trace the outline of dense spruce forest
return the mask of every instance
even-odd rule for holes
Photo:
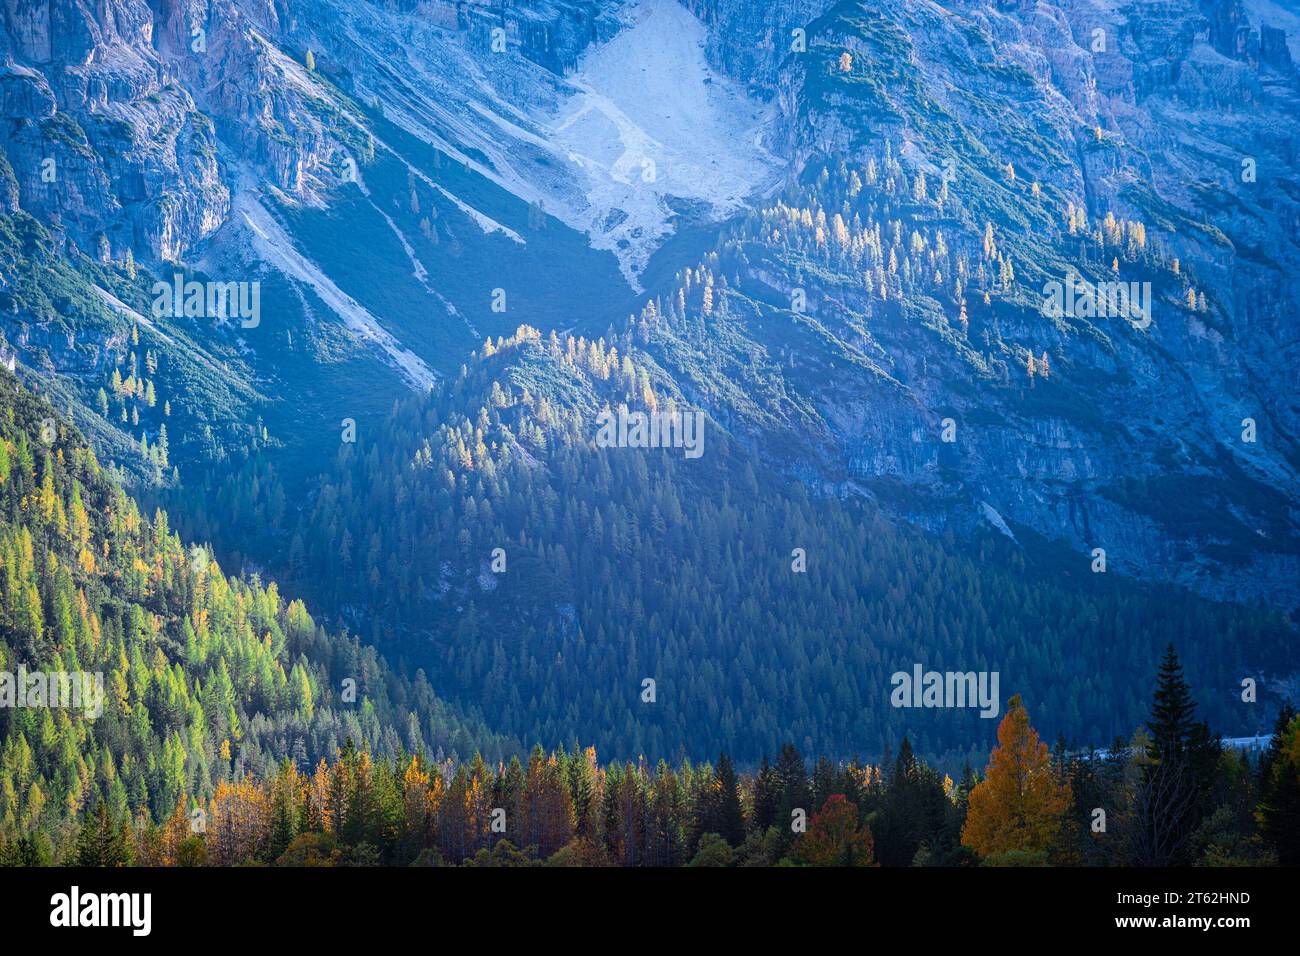
[[[688,460],[679,448],[643,453],[593,447],[600,409],[683,410],[690,405],[630,331],[607,339],[559,338],[523,326],[515,336],[490,342],[447,387],[398,403],[380,433],[342,444],[336,467],[285,533],[287,562],[273,574],[316,609],[332,609],[394,658],[425,669],[436,686],[456,687],[464,703],[490,713],[501,732],[532,741],[590,740],[603,752],[704,760],[721,733],[736,760],[752,765],[790,739],[810,753],[883,753],[909,734],[916,749],[956,767],[985,753],[994,727],[968,710],[901,711],[888,705],[889,676],[920,661],[927,667],[999,671],[1004,688],[1021,690],[1051,737],[1067,727],[1079,746],[1105,744],[1140,723],[1145,708],[1143,679],[1171,640],[1185,649],[1191,677],[1206,686],[1206,713],[1232,734],[1267,730],[1241,701],[1237,678],[1285,665],[1291,625],[1277,612],[1216,603],[1090,571],[1089,564],[1036,566],[1022,547],[990,531],[971,546],[949,534],[934,537],[891,520],[866,500],[811,493],[803,483],[749,460],[725,431],[708,422],[703,457]],[[189,497],[185,509],[201,525],[226,512]],[[256,481],[264,503],[276,498],[274,474],[262,471]],[[256,524],[268,520],[265,508],[245,502],[243,514]],[[639,698],[646,678],[656,681],[656,703]],[[637,323],[661,322],[652,303]],[[707,294],[707,284],[691,278],[695,297]]]
[[[444,384],[396,401],[387,415],[341,427],[336,458],[314,481],[285,476],[267,447],[170,487],[138,490],[239,565],[261,568],[328,621],[361,634],[399,667],[421,668],[461,706],[491,714],[493,728],[524,741],[590,740],[601,752],[705,760],[722,734],[736,760],[751,764],[791,739],[808,753],[884,753],[908,734],[917,750],[954,768],[986,751],[993,727],[959,711],[901,712],[886,705],[889,674],[914,665],[995,671],[1022,693],[1050,736],[1066,731],[1077,745],[1104,745],[1143,717],[1143,680],[1169,641],[1179,642],[1208,714],[1230,734],[1264,732],[1270,717],[1240,704],[1240,678],[1287,675],[1294,627],[1279,609],[1208,601],[1126,572],[1124,549],[1111,547],[1112,574],[1096,574],[1093,559],[1021,526],[961,523],[984,512],[969,483],[975,463],[964,444],[940,442],[941,418],[891,404],[919,457],[937,455],[934,482],[954,490],[949,513],[898,514],[916,496],[895,477],[909,463],[877,455],[867,438],[840,448],[836,421],[853,401],[871,407],[943,377],[993,392],[1032,422],[1071,410],[1100,443],[1124,443],[1118,424],[1092,413],[1085,363],[1109,366],[1139,394],[1144,386],[1116,361],[1134,331],[1126,320],[1059,315],[1050,323],[1062,342],[1047,353],[1034,294],[1038,282],[1070,266],[1091,277],[1151,282],[1163,307],[1206,324],[1216,320],[1195,275],[1137,219],[1090,215],[1063,195],[996,167],[994,192],[905,169],[889,143],[865,162],[811,165],[800,183],[724,232],[716,250],[682,271],[620,328],[595,335],[544,333],[527,325],[487,342]],[[704,457],[595,448],[596,415],[625,408],[649,413],[708,409]],[[1195,518],[1224,553],[1283,538],[1246,531],[1214,509]],[[1188,502],[1137,474],[1098,493],[1117,502],[1159,501],[1164,512]],[[968,435],[997,417],[975,404],[950,411]],[[112,396],[143,389],[132,361]],[[658,684],[654,707],[638,699],[644,679]],[[1052,236],[1049,244],[1025,242],[1020,225]],[[994,200],[1005,192],[1019,196],[1015,215]],[[831,396],[812,394],[830,377],[842,381]],[[1003,455],[997,446],[978,448],[975,458]]]
[[[275,586],[225,577],[204,548],[184,546],[160,511],[149,520],[99,465],[79,434],[46,403],[0,372],[0,588],[0,671],[102,671],[106,691],[99,716],[53,707],[0,708],[0,861],[7,864],[158,865],[598,865],[655,866],[1294,863],[1300,853],[1300,717],[1284,708],[1269,748],[1256,758],[1221,748],[1195,704],[1172,645],[1161,662],[1146,726],[1104,754],[1047,750],[1018,694],[1008,704],[991,755],[966,766],[956,781],[919,757],[907,736],[878,763],[805,759],[791,742],[740,773],[726,751],[714,763],[641,758],[601,765],[595,747],[523,748],[442,704],[421,674],[411,683],[391,673],[368,646],[316,627],[301,601],[283,599]],[[345,693],[349,678],[360,686],[357,699]]]

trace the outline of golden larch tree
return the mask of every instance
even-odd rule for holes
[[[1059,779],[1051,763],[1047,746],[1030,725],[1027,713],[1018,695],[1010,700],[1008,712],[997,729],[998,746],[994,748],[984,779],[970,792],[968,814],[962,833],[962,843],[982,856],[1014,851],[1041,853],[1053,847],[1061,832],[1072,797],[1068,783]]]

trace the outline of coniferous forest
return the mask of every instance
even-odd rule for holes
[[[102,715],[35,706],[0,709],[0,861],[12,865],[152,866],[267,865],[870,866],[1292,864],[1300,861],[1300,718],[1286,705],[1261,755],[1227,749],[1203,719],[1172,642],[1149,680],[1144,722],[1101,754],[1042,740],[1020,695],[1012,696],[991,749],[950,774],[918,755],[908,735],[876,759],[806,755],[788,741],[739,771],[726,749],[715,759],[602,759],[579,740],[549,750],[486,730],[482,711],[460,712],[437,697],[422,669],[411,681],[391,671],[372,646],[316,625],[301,601],[282,598],[274,584],[226,577],[205,548],[183,545],[160,510],[148,518],[106,473],[80,435],[8,375],[0,415],[0,571],[5,601],[1,669],[105,674]]]
[[[720,936],[785,920],[803,932],[885,918],[926,931],[1058,939],[1101,927],[1218,930],[1285,925],[1287,868],[1300,865],[1300,284],[1300,19],[1289,0],[204,0],[16,0],[0,5],[0,880],[15,923],[193,940],[214,925],[238,938],[345,945],[348,932],[475,921],[505,935],[544,911],[605,940],[701,920]],[[627,921],[611,934],[586,925],[593,913]],[[718,916],[742,880],[747,907]]]

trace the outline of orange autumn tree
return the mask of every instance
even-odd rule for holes
[[[1005,853],[1045,854],[1056,842],[1061,832],[1072,797],[1068,783],[1058,779],[1049,757],[1048,749],[1031,726],[1021,699],[1018,694],[1010,700],[1008,712],[997,729],[998,746],[993,749],[985,777],[970,793],[967,818],[962,831],[962,843],[984,857]]]
[[[874,866],[874,843],[869,827],[858,824],[858,808],[842,794],[831,794],[820,811],[813,816],[808,831],[796,848],[795,857],[799,862],[814,866]]]

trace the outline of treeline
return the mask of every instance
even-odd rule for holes
[[[114,815],[165,818],[180,799],[205,800],[227,781],[272,774],[285,756],[308,764],[336,752],[350,738],[377,755],[395,755],[404,749],[505,755],[519,748],[444,706],[420,673],[412,682],[396,675],[373,650],[345,633],[329,633],[315,624],[302,602],[283,599],[275,585],[226,577],[205,548],[183,546],[161,511],[148,519],[100,466],[84,441],[42,400],[21,389],[12,375],[0,372],[0,671],[16,684],[21,671],[102,674],[102,713],[90,720],[82,709],[17,705],[16,693],[0,707],[0,841],[38,830],[57,836],[88,808],[102,806]]]
[[[878,763],[816,761],[810,772],[793,744],[752,773],[738,774],[726,753],[714,764],[627,762],[600,766],[593,748],[558,749],[491,766],[480,757],[461,763],[408,755],[376,760],[347,740],[335,760],[305,773],[288,759],[270,778],[222,782],[207,804],[179,803],[166,821],[127,817],[103,805],[86,817],[75,839],[56,849],[38,833],[0,846],[0,861],[19,864],[62,862],[94,866],[288,865],[677,866],[1261,865],[1300,865],[1300,723],[1290,708],[1279,715],[1276,738],[1258,761],[1221,749],[1205,724],[1194,720],[1195,706],[1171,647],[1160,671],[1149,721],[1130,747],[1102,757],[1051,753],[1033,729],[1020,698],[1012,698],[985,771],[977,776],[967,768],[957,783],[917,758],[905,737],[897,755]]]

